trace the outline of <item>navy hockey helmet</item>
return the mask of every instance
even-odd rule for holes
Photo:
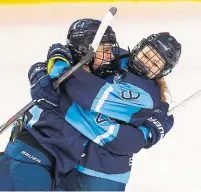
[[[181,44],[177,42],[177,40],[167,32],[160,32],[162,33],[153,34],[149,36],[141,41],[135,46],[131,52],[130,58],[128,64],[129,70],[137,74],[146,78],[155,79],[163,77],[170,73],[174,67],[175,67],[179,60],[181,53]],[[160,62],[160,67],[152,59],[155,55],[159,58],[155,60],[161,61]],[[152,54],[151,59],[148,55],[148,51],[152,51],[152,53],[156,53],[154,55]],[[147,45],[150,49],[145,52],[142,51]],[[139,52],[142,52],[140,59],[138,56]],[[152,75],[148,77],[148,75],[151,71]],[[149,66],[145,64],[149,62],[149,65]],[[153,67],[151,65],[150,67],[150,63],[152,63]],[[142,62],[143,58],[145,60]],[[154,69],[153,71],[154,67],[155,65],[155,71]],[[158,67],[157,71],[156,67]]]
[[[89,49],[89,45],[93,42],[95,36],[101,23],[101,21],[92,19],[85,18],[87,19],[80,19],[73,22],[69,29],[67,36],[67,43],[71,48],[75,62],[75,63],[79,62],[82,56],[86,55]],[[108,63],[109,59],[104,59],[104,55],[101,59],[102,63],[99,67],[94,67],[94,61],[97,57],[95,56],[88,64],[91,71],[93,73],[98,76],[102,77],[106,77],[112,74],[113,74],[117,67],[117,63],[116,65],[115,62]],[[102,50],[103,53],[105,49],[106,51],[106,45],[107,47],[109,43],[110,46],[118,46],[116,39],[116,35],[111,26],[108,26],[103,36],[101,41],[101,45],[105,46]],[[112,51],[111,53],[110,52],[112,58]],[[114,49],[117,50],[119,49]]]

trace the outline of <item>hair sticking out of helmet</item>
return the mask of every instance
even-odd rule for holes
[[[89,49],[89,45],[92,44],[93,40],[94,39],[99,27],[101,23],[101,21],[92,19],[86,19],[88,18],[84,19],[80,19],[72,23],[72,24],[69,29],[67,36],[67,42],[71,48],[72,52],[75,62],[79,62],[82,56],[86,55]],[[118,45],[116,39],[116,35],[111,26],[110,27],[109,25],[104,34],[97,52],[96,52],[95,56],[88,64],[89,67],[92,73],[98,76],[102,77],[106,77],[113,74],[117,67],[117,63],[111,62],[114,58],[113,50],[119,50],[117,49],[113,49],[114,46],[118,48]]]
[[[131,53],[128,66],[129,66],[129,70],[139,75],[149,79],[157,79],[165,76],[171,72],[178,62],[181,54],[181,44],[177,42],[177,40],[167,32],[162,32],[164,33],[153,34],[149,36],[141,41],[135,46],[131,52]]]

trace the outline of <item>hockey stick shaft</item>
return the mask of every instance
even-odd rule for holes
[[[179,109],[182,108],[187,104],[201,95],[201,90],[198,91],[187,98],[177,105],[168,111],[168,116],[172,115],[173,113],[174,112]]]
[[[82,58],[80,62],[74,66],[56,81],[54,85],[54,89],[55,89],[63,82],[73,74],[77,69],[81,68],[81,67],[92,59],[97,49],[106,30],[111,21],[114,17],[117,11],[117,7],[113,7],[109,9],[109,10],[106,14],[101,23],[93,41],[89,49],[89,52]],[[4,124],[0,127],[0,134],[4,132],[12,123],[20,117],[35,104],[35,101],[32,101],[29,103],[12,117]]]

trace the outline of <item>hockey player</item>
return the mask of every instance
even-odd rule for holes
[[[32,86],[32,94],[41,98],[45,98],[51,101],[53,105],[51,103],[40,101],[39,106],[34,106],[29,112],[25,114],[23,120],[18,120],[14,126],[11,136],[10,141],[7,146],[5,152],[0,157],[0,179],[5,182],[0,182],[0,190],[50,190],[53,188],[54,180],[58,184],[62,175],[63,174],[74,168],[84,151],[88,138],[85,137],[65,121],[63,114],[65,105],[69,105],[70,100],[65,100],[67,104],[63,105],[62,101],[66,96],[53,91],[52,90],[52,86],[48,83],[49,76],[46,75],[46,63],[37,63],[35,70],[33,66],[30,70],[29,76]],[[116,41],[113,30],[109,27],[104,37],[112,43]],[[71,59],[71,52],[67,56],[69,63],[74,63]],[[97,20],[96,25],[96,30],[100,23]],[[40,89],[44,91],[45,95],[41,94]],[[57,102],[61,102],[61,105],[57,106],[53,103],[60,104]],[[110,71],[114,70],[111,64]],[[103,54],[98,52],[97,51],[97,55]],[[36,90],[39,86],[40,90]],[[38,78],[39,81],[34,81]],[[40,175],[43,179],[37,176]]]
[[[58,189],[63,190],[123,190],[128,180],[130,171],[130,167],[128,163],[131,158],[133,153],[138,151],[145,146],[147,136],[147,129],[143,126],[139,128],[142,132],[129,128],[121,123],[120,128],[114,119],[108,118],[105,114],[116,119],[132,123],[133,126],[141,125],[144,120],[143,118],[150,116],[155,107],[151,108],[142,105],[143,101],[138,99],[138,93],[145,96],[147,102],[149,98],[143,90],[138,87],[130,87],[124,82],[131,81],[146,90],[149,86],[148,92],[152,94],[152,99],[156,102],[155,105],[159,105],[160,97],[155,97],[157,90],[157,83],[143,78],[153,79],[162,77],[172,70],[180,56],[180,46],[174,38],[167,33],[160,33],[143,40],[134,50],[129,65],[130,70],[136,69],[135,73],[139,74],[141,77],[137,76],[133,78],[133,74],[127,74],[120,87],[126,89],[120,90],[115,96],[115,91],[105,98],[101,97],[106,93],[110,94],[109,86],[105,81],[87,73],[83,70],[79,70],[73,77],[65,83],[65,87],[67,95],[72,97],[74,101],[94,112],[101,112],[96,110],[99,102],[94,108],[94,101],[102,101],[101,113],[90,113],[79,106],[73,103],[70,109],[65,110],[65,119],[78,130],[91,140],[87,147],[86,153],[74,170],[69,173],[63,183]],[[162,103],[161,109],[162,113],[155,113],[149,121],[144,123],[144,125],[154,119],[156,122],[156,115],[166,129],[161,132],[156,133],[156,126],[151,128],[153,134],[151,140],[148,139],[148,147],[155,143],[167,133],[171,127],[172,123],[172,118],[167,118],[164,122],[163,119],[168,109],[167,104]],[[79,35],[79,30],[73,25],[72,38],[68,35],[71,45],[71,51],[77,54],[76,47],[79,48],[78,40],[82,40]],[[114,104],[110,103],[110,98],[115,99],[115,103],[118,103],[120,99],[124,101],[118,111],[114,110]],[[57,45],[56,51],[61,50],[56,55],[63,53],[62,46]],[[103,76],[90,68],[91,63],[89,63],[89,69],[94,75]],[[131,117],[127,114],[129,109],[125,110],[125,106],[131,110],[136,110],[136,113],[130,111]],[[59,61],[57,61],[55,67],[66,65]],[[130,139],[134,143],[128,143],[124,141]],[[142,140],[140,133],[143,132],[145,136]],[[127,90],[127,94],[120,98],[119,95],[124,94]],[[104,90],[99,95],[97,93],[100,89]],[[148,65],[143,68],[141,62]],[[132,102],[126,105],[125,100]],[[87,36],[85,33],[84,37],[86,42]],[[168,46],[165,53],[164,46]],[[77,34],[75,40],[73,33]],[[55,76],[51,72],[49,76]],[[86,90],[87,95],[82,94]],[[127,113],[121,114],[122,110]],[[51,49],[51,53],[55,52]],[[132,65],[136,62],[136,66]],[[152,67],[154,63],[156,67]],[[83,44],[80,45],[83,49]],[[99,71],[102,71],[100,66]],[[100,126],[97,128],[97,123]],[[80,33],[83,33],[82,29]],[[55,70],[53,66],[52,70]],[[129,122],[126,118],[130,120]],[[88,120],[86,124],[86,119]]]
[[[84,110],[78,106],[72,105],[72,108],[67,112],[65,117],[68,122],[84,135],[92,140],[88,145],[84,156],[74,170],[67,174],[66,178],[59,189],[72,190],[124,190],[125,185],[128,181],[131,166],[129,164],[131,165],[132,153],[138,148],[140,150],[143,145],[139,146],[141,136],[135,137],[136,133],[130,133],[134,130],[125,128],[127,127],[120,125],[119,130],[116,126],[114,118],[131,124],[137,128],[142,130],[147,141],[144,143],[150,143],[145,147],[149,147],[159,141],[169,130],[173,122],[172,117],[167,117],[168,104],[163,103],[159,105],[158,89],[157,80],[170,73],[179,60],[181,51],[181,47],[177,40],[168,33],[159,33],[142,40],[132,51],[128,65],[128,69],[137,75],[128,73],[118,84],[111,85],[104,81],[88,74],[81,70],[73,76],[76,78],[72,78],[65,83],[66,92],[72,97],[74,101],[85,108]],[[152,138],[147,138],[147,131],[146,126],[148,122],[153,122],[152,127],[148,126],[151,131]],[[75,45],[73,42],[73,33],[79,34],[75,27],[73,27],[72,36],[68,35],[71,44]],[[155,112],[147,122],[144,117],[151,115],[156,108],[156,106],[160,106],[160,112]],[[87,126],[84,119],[91,119],[95,122],[93,127]],[[152,99],[154,105],[150,108],[146,106],[147,101],[151,103]],[[95,115],[91,112],[91,116],[85,110],[89,110],[92,112],[99,112]],[[102,129],[95,128],[97,124],[102,124]],[[156,133],[156,124],[160,125],[158,128],[159,133]],[[149,101],[150,96],[145,97],[147,92],[152,97]],[[115,106],[112,101],[119,104]],[[132,82],[132,84],[124,83],[126,82]],[[144,100],[139,99],[144,96]],[[135,143],[132,143],[132,137]],[[79,118],[79,122],[75,121]],[[92,120],[88,120],[91,124]],[[109,128],[113,126],[113,130]],[[108,120],[107,116],[111,117]],[[118,90],[116,86],[120,87]]]
[[[53,163],[50,165],[46,158],[42,159],[42,160],[28,153],[27,151],[30,151],[30,146],[32,146],[31,152],[38,155],[36,149],[42,152],[41,157],[47,157],[52,160],[51,156],[56,157],[56,168],[58,172],[59,165],[65,167],[63,163],[65,162],[66,166],[73,167],[69,165],[75,159],[81,156],[75,154],[78,150],[80,153],[78,145],[83,150],[86,145],[83,145],[89,140],[84,137],[79,138],[80,134],[79,134],[70,141],[68,135],[74,136],[78,133],[68,124],[64,120],[61,112],[65,112],[65,106],[54,107],[52,112],[51,106],[47,102],[42,102],[43,107],[40,105],[40,109],[36,106],[29,112],[33,115],[27,115],[26,123],[29,129],[25,131],[21,131],[19,135],[13,134],[16,138],[12,137],[11,140],[12,141],[8,146],[6,152],[12,164],[15,169],[14,170],[16,173],[16,168],[21,170],[21,176],[18,172],[14,176],[11,169],[11,177],[7,177],[7,181],[14,181],[18,181],[12,185],[13,189],[19,189],[17,190],[28,189],[34,190],[43,189],[49,185],[44,185],[50,182],[50,181],[43,182],[43,187],[39,186],[34,175],[34,170],[32,175],[33,177],[29,180],[30,182],[25,181],[25,176],[30,177],[28,173],[24,174],[23,170],[23,166],[31,167],[36,167],[41,168],[36,170],[44,174],[46,172],[40,169],[48,171],[53,164],[54,166],[54,161],[49,161]],[[54,103],[58,102],[58,96],[56,92],[51,91],[52,94],[48,94],[46,99],[53,100],[53,104]],[[19,153],[19,146],[22,146],[22,141],[26,143],[26,150],[24,150]],[[49,91],[44,83],[45,81],[45,77],[40,83],[42,88],[46,89],[46,93]],[[66,159],[59,158],[63,151],[63,157],[68,157],[71,161],[66,161]],[[41,69],[40,74],[38,73],[40,76],[44,71],[42,65],[36,70]],[[64,124],[68,129],[67,133],[62,128]],[[139,136],[144,137],[142,133],[138,130]],[[76,141],[76,150],[72,150],[75,145],[74,141]],[[37,96],[39,97],[43,96],[45,99],[45,95],[39,95],[37,92]],[[55,124],[55,114],[57,114],[57,121]],[[50,110],[44,110],[42,109],[44,106]],[[62,100],[62,93],[60,96],[60,103]],[[53,112],[54,114],[54,119],[51,119]],[[57,129],[53,126],[57,123]],[[5,168],[5,172],[8,171],[9,168]],[[91,144],[86,147],[90,149]],[[3,160],[7,158],[6,156],[3,156]],[[39,118],[44,120],[42,121],[36,121],[40,119]],[[44,166],[38,166],[37,167],[38,163]],[[27,162],[28,157],[31,162]],[[15,149],[18,144],[18,150]],[[93,151],[90,151],[91,155],[93,154]],[[31,133],[32,137],[27,133]],[[48,174],[45,175],[49,179]],[[4,164],[9,161],[4,161]],[[27,163],[24,163],[20,161],[24,161]],[[34,84],[39,82],[34,82],[33,86]],[[58,122],[60,126],[58,128]],[[46,190],[50,190],[47,187]],[[25,159],[20,159],[23,157]],[[35,186],[33,185],[35,181]],[[19,188],[14,188],[17,186]],[[38,111],[39,113],[35,112]],[[40,144],[39,146],[38,141]]]

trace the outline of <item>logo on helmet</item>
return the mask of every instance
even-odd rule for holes
[[[170,49],[170,48],[166,46],[165,47],[165,43],[164,45],[161,41],[157,40],[158,43],[162,46],[165,51],[171,50]]]

